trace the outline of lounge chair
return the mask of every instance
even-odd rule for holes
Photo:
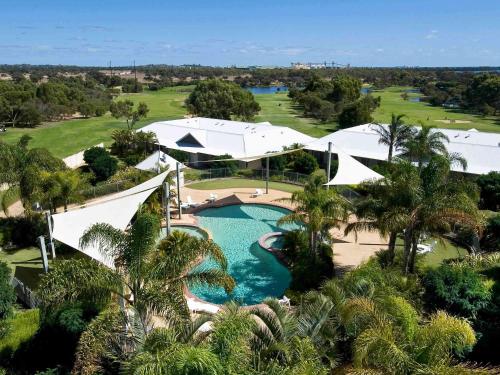
[[[197,313],[206,313],[213,314],[217,313],[220,309],[217,306],[210,304],[198,301],[193,298],[187,298],[187,304],[190,311]]]
[[[278,300],[279,304],[289,307],[290,307],[290,299],[285,295],[284,294],[283,298]]]
[[[188,206],[192,207],[196,207],[200,205],[199,203],[193,201],[191,197],[191,196],[188,195],[187,198],[187,202]]]
[[[210,195],[208,199],[208,201],[213,203],[214,202],[216,201],[218,197],[217,194],[213,193],[210,193]]]
[[[251,195],[253,196],[251,197],[256,197],[261,196],[263,195],[263,191],[260,189],[256,189],[255,193]]]

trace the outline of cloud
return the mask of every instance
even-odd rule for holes
[[[431,30],[425,37],[425,39],[436,39],[437,37],[438,31],[436,30]]]
[[[110,27],[109,27],[101,25],[84,25],[80,27],[81,30],[86,31],[95,31],[102,32],[114,30]]]
[[[36,29],[36,27],[32,25],[19,25],[15,27],[16,29],[31,30]]]
[[[378,48],[377,47],[376,52],[380,53],[384,52],[384,49],[382,48]]]

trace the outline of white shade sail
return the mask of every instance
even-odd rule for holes
[[[338,167],[337,172],[334,178],[326,184],[330,186],[337,185],[356,185],[364,181],[371,180],[377,180],[383,178],[383,176],[373,171],[337,147],[334,149],[338,156]]]
[[[162,169],[168,166],[168,170],[175,170],[177,165],[178,161],[167,154],[161,151],[157,151],[136,165],[135,168],[146,171],[158,171],[158,163]],[[181,170],[185,167],[182,163],[180,166]]]
[[[85,248],[81,248],[79,243],[81,238],[85,231],[95,224],[100,223],[105,223],[110,225],[119,230],[125,230],[141,204],[162,184],[168,172],[163,172],[157,176],[143,183],[132,188],[105,198],[92,204],[66,212],[52,215],[53,225],[53,238],[84,253],[102,263],[112,268],[114,267],[114,260],[102,253],[97,246],[90,246]]]

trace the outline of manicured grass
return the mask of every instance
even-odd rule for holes
[[[371,92],[373,96],[381,96],[381,105],[375,112],[373,116],[375,121],[386,123],[390,121],[392,113],[399,114],[406,114],[405,122],[412,124],[418,124],[422,122],[426,125],[433,125],[440,128],[461,129],[465,130],[475,128],[480,131],[495,132],[500,132],[500,119],[490,116],[480,116],[462,112],[458,110],[445,109],[441,107],[435,107],[423,102],[416,102],[406,101],[401,98],[401,94],[412,87],[391,87],[383,90]],[[468,123],[445,123],[435,120],[444,120],[449,119],[471,121]],[[410,93],[410,97],[420,96],[418,94]]]
[[[24,133],[32,136],[31,147],[39,147],[46,148],[58,157],[65,157],[102,142],[107,145],[111,144],[111,133],[116,129],[123,129],[127,127],[125,121],[114,119],[109,113],[101,117],[85,119],[68,120],[44,124],[34,129],[17,128],[15,129],[9,128],[7,132],[0,135],[0,140],[11,143],[16,142]],[[129,99],[135,103],[146,102],[150,110],[148,118],[139,122],[136,126],[138,128],[155,121],[178,118],[183,117],[186,111],[183,107],[184,100],[187,95],[186,90],[192,89],[191,85],[186,87],[175,87],[153,92],[149,91],[138,94],[124,94],[119,96],[118,100]]]
[[[14,250],[2,250],[0,253],[0,260],[6,262],[12,270],[13,275],[20,280],[27,286],[33,290],[37,288],[40,276],[43,272],[43,268],[40,250],[36,247],[30,247]],[[57,259],[64,259],[76,257],[86,256],[77,251],[66,250],[64,254],[58,253],[56,248],[56,253]],[[47,242],[47,249],[50,268],[51,259],[50,248]]]
[[[336,130],[337,126],[336,123],[322,123],[316,119],[304,117],[301,109],[296,107],[286,93],[283,92],[274,94],[263,94],[255,95],[256,99],[261,106],[261,110],[258,116],[256,116],[256,121],[268,121],[275,125],[280,125],[289,127],[314,137],[321,137]]]
[[[30,310],[24,310],[16,311],[13,317],[9,319],[11,324],[9,332],[4,338],[0,340],[0,354],[2,357],[7,356],[17,350],[21,344],[28,341],[35,334],[39,327],[39,309],[32,309]]]
[[[126,128],[124,121],[113,119],[109,113],[101,117],[85,119],[68,120],[44,124],[34,129],[15,129],[9,128],[7,132],[0,134],[0,139],[10,143],[16,142],[22,134],[28,134],[33,138],[31,146],[48,148],[57,157],[65,157],[102,142],[109,146],[112,142],[110,137],[113,130]],[[408,87],[392,87],[379,91],[374,91],[373,95],[382,97],[382,106],[375,111],[374,116],[375,121],[386,122],[390,120],[391,113],[406,114],[408,123],[416,123],[420,121],[440,127],[463,129],[474,128],[485,131],[500,132],[500,120],[493,118],[461,113],[455,110],[448,110],[423,103],[404,101],[400,95]],[[304,133],[316,137],[320,137],[336,130],[337,126],[334,122],[324,124],[315,119],[303,117],[301,109],[296,107],[284,92],[273,94],[260,94],[255,96],[262,109],[260,113],[256,116],[255,121],[268,121],[273,124],[287,126]],[[117,100],[129,99],[135,102],[146,102],[150,110],[148,117],[137,124],[137,128],[155,121],[181,118],[187,113],[183,103],[193,86],[178,86],[155,91],[148,91],[138,94],[121,94]],[[457,123],[447,124],[435,121],[444,118],[471,121],[470,123],[462,124]],[[409,94],[411,98],[417,94]]]
[[[265,181],[258,180],[244,179],[240,179],[237,178],[233,179],[220,179],[208,180],[200,182],[197,182],[187,185],[186,186],[192,189],[205,190],[228,189],[231,188],[265,188]],[[291,193],[298,190],[302,190],[302,187],[296,185],[278,182],[272,182],[273,181],[269,182],[269,189],[278,190]]]
[[[465,248],[458,246],[451,242],[445,239],[441,240],[433,238],[430,238],[423,243],[427,244],[431,244],[435,239],[437,241],[436,245],[432,251],[428,253],[419,254],[417,262],[418,262],[419,266],[424,268],[429,267],[438,267],[444,260],[451,259],[459,258],[469,254]],[[397,251],[403,252],[403,240],[400,238],[398,238],[396,244]]]

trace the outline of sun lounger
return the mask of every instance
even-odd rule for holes
[[[219,311],[219,307],[216,306],[211,304],[201,302],[196,300],[192,298],[187,298],[187,304],[190,311],[199,313],[201,312],[213,314],[217,313]]]
[[[278,300],[279,304],[289,307],[290,307],[290,299],[284,295],[283,298]]]
[[[208,199],[208,201],[213,203],[214,202],[216,201],[218,197],[217,194],[213,193],[210,193],[210,195]]]
[[[193,201],[191,197],[192,196],[187,196],[187,202],[188,206],[195,207],[199,206],[200,204],[198,203]]]
[[[261,196],[263,195],[263,191],[260,189],[256,189],[255,193],[251,195],[253,196],[251,197],[256,197]]]

